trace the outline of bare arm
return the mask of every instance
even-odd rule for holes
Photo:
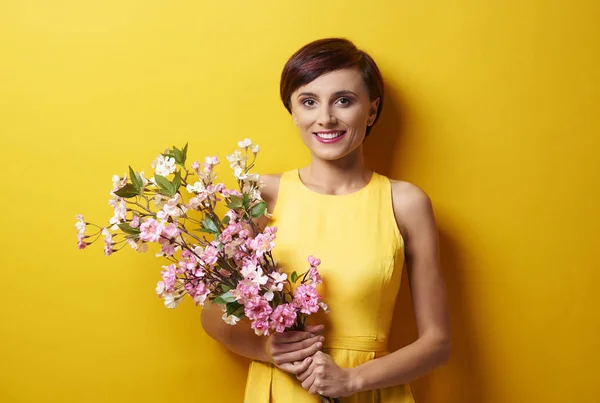
[[[228,325],[222,319],[223,312],[219,306],[210,302],[206,302],[202,310],[201,318],[202,326],[207,334],[233,352],[244,357],[254,360],[268,362],[270,358],[267,353],[266,346],[267,337],[257,336],[251,328],[247,320],[241,321],[235,325]]]
[[[415,186],[402,182],[394,183],[394,209],[406,242],[406,252],[407,266],[418,331],[418,338],[415,342],[388,355],[351,369],[351,375],[355,375],[354,393],[364,390],[371,390],[406,383],[424,375],[447,360],[450,349],[450,330],[446,302],[446,291],[440,268],[438,234],[430,199],[425,193]]]
[[[441,274],[438,253],[438,235],[430,200],[427,195],[415,186],[404,182],[398,182],[393,185],[394,211],[405,241],[408,272],[419,335],[418,339],[409,345],[381,358],[375,359],[353,368],[340,368],[329,355],[319,352],[313,357],[313,362],[307,370],[297,376],[303,387],[310,392],[334,397],[351,395],[358,392],[388,387],[409,382],[425,374],[441,364],[448,358],[450,347],[450,334],[446,303],[445,287]]]
[[[273,363],[283,370],[294,374],[307,369],[311,361],[306,357],[310,357],[321,348],[323,340],[319,333],[323,330],[321,326],[307,328],[305,332],[289,332],[282,334],[275,334],[269,337],[257,336],[251,328],[249,322],[246,318],[235,325],[227,325],[222,318],[223,312],[219,306],[208,301],[202,310],[201,319],[203,328],[207,334],[231,351],[237,354],[253,360]],[[268,212],[272,212],[275,204],[279,181],[279,176],[266,175],[261,177],[265,185],[261,190],[262,197],[267,203]],[[262,216],[259,224],[263,229],[269,220]]]

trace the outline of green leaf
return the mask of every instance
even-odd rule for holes
[[[220,304],[227,304],[236,301],[236,298],[232,295],[231,295],[229,291],[215,298],[214,302]]]
[[[182,165],[182,151],[177,148],[178,147],[173,146],[173,148],[172,153],[176,163],[180,165]]]
[[[172,184],[169,180],[162,176],[157,174],[155,174],[155,179],[156,183],[163,194],[170,196],[173,196],[175,193],[174,188]]]
[[[226,205],[231,209],[238,209],[242,207],[243,206],[243,202],[241,197],[235,196],[230,196],[230,202]]]
[[[246,192],[243,196],[243,205],[246,210],[248,210],[250,203],[249,196]]]
[[[133,186],[139,192],[141,189],[143,185],[143,182],[140,180],[138,180],[138,176],[132,168],[133,167],[129,166],[129,176]]]
[[[125,186],[114,192],[117,196],[124,198],[130,198],[139,195],[139,189],[136,189],[133,184],[127,183]]]
[[[236,317],[240,317],[244,312],[244,306],[240,304],[236,301],[230,303],[228,303],[226,309],[227,307],[227,315],[235,315]]]
[[[229,291],[231,288],[231,287],[225,284],[221,284],[221,289],[225,292]]]
[[[181,185],[181,173],[179,169],[175,174],[172,183],[174,190],[173,196],[178,191]]]
[[[137,228],[134,228],[129,225],[130,224],[125,223],[121,223],[117,225],[123,232],[127,234],[134,235],[140,234],[141,231]]]
[[[187,155],[188,143],[186,143],[184,147],[183,147],[181,159],[182,160],[182,164],[180,165],[185,165],[187,157]]]
[[[216,224],[212,219],[211,217],[207,216],[206,216],[202,222],[203,227],[209,230],[213,231],[213,233],[219,233],[219,230]]]
[[[144,182],[140,173],[135,172],[136,179],[140,185],[140,190],[143,189],[144,185]]]
[[[199,228],[194,229],[194,231],[205,233],[214,234],[216,234],[216,232],[208,229],[209,228],[203,227]]]
[[[263,215],[266,209],[266,202],[263,201],[256,205],[251,209],[251,216],[255,218],[257,218]]]
[[[296,271],[295,271],[291,274],[290,278],[293,284],[294,283],[295,283],[298,277],[298,275]]]
[[[226,225],[230,222],[230,216],[225,216],[222,221],[223,224]]]

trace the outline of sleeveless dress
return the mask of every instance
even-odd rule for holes
[[[308,317],[307,324],[325,324],[323,351],[331,356],[340,367],[354,367],[388,353],[386,349],[394,307],[404,265],[404,243],[394,217],[390,180],[384,176],[374,173],[368,185],[353,193],[342,195],[325,195],[310,190],[301,181],[297,170],[284,172],[281,178],[278,196],[270,225],[278,227],[274,257],[288,276],[293,272],[303,273],[309,268],[307,259],[311,254],[322,260],[319,270],[324,282],[316,288],[330,309],[330,313],[319,312]],[[295,377],[268,363],[251,361],[245,392],[245,403],[321,403],[319,395],[310,395]],[[363,392],[340,399],[341,403],[415,403],[410,386],[406,384],[388,388]]]

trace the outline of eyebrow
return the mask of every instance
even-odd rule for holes
[[[357,94],[349,90],[340,90],[342,91],[338,91],[333,94],[336,98],[337,97],[345,95],[352,95],[358,98]],[[298,94],[297,98],[299,98],[302,96],[309,96],[313,97],[318,98],[317,94],[312,92],[303,92]]]

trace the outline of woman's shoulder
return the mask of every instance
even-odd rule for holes
[[[418,186],[412,183],[406,181],[390,179],[392,192],[392,196],[394,212],[398,223],[405,223],[419,217],[432,215],[432,207],[430,198],[426,192]]]
[[[274,174],[261,174],[260,177],[261,184],[260,188],[261,196],[267,204],[267,207],[271,212],[276,202],[281,180],[283,173],[278,173]]]

